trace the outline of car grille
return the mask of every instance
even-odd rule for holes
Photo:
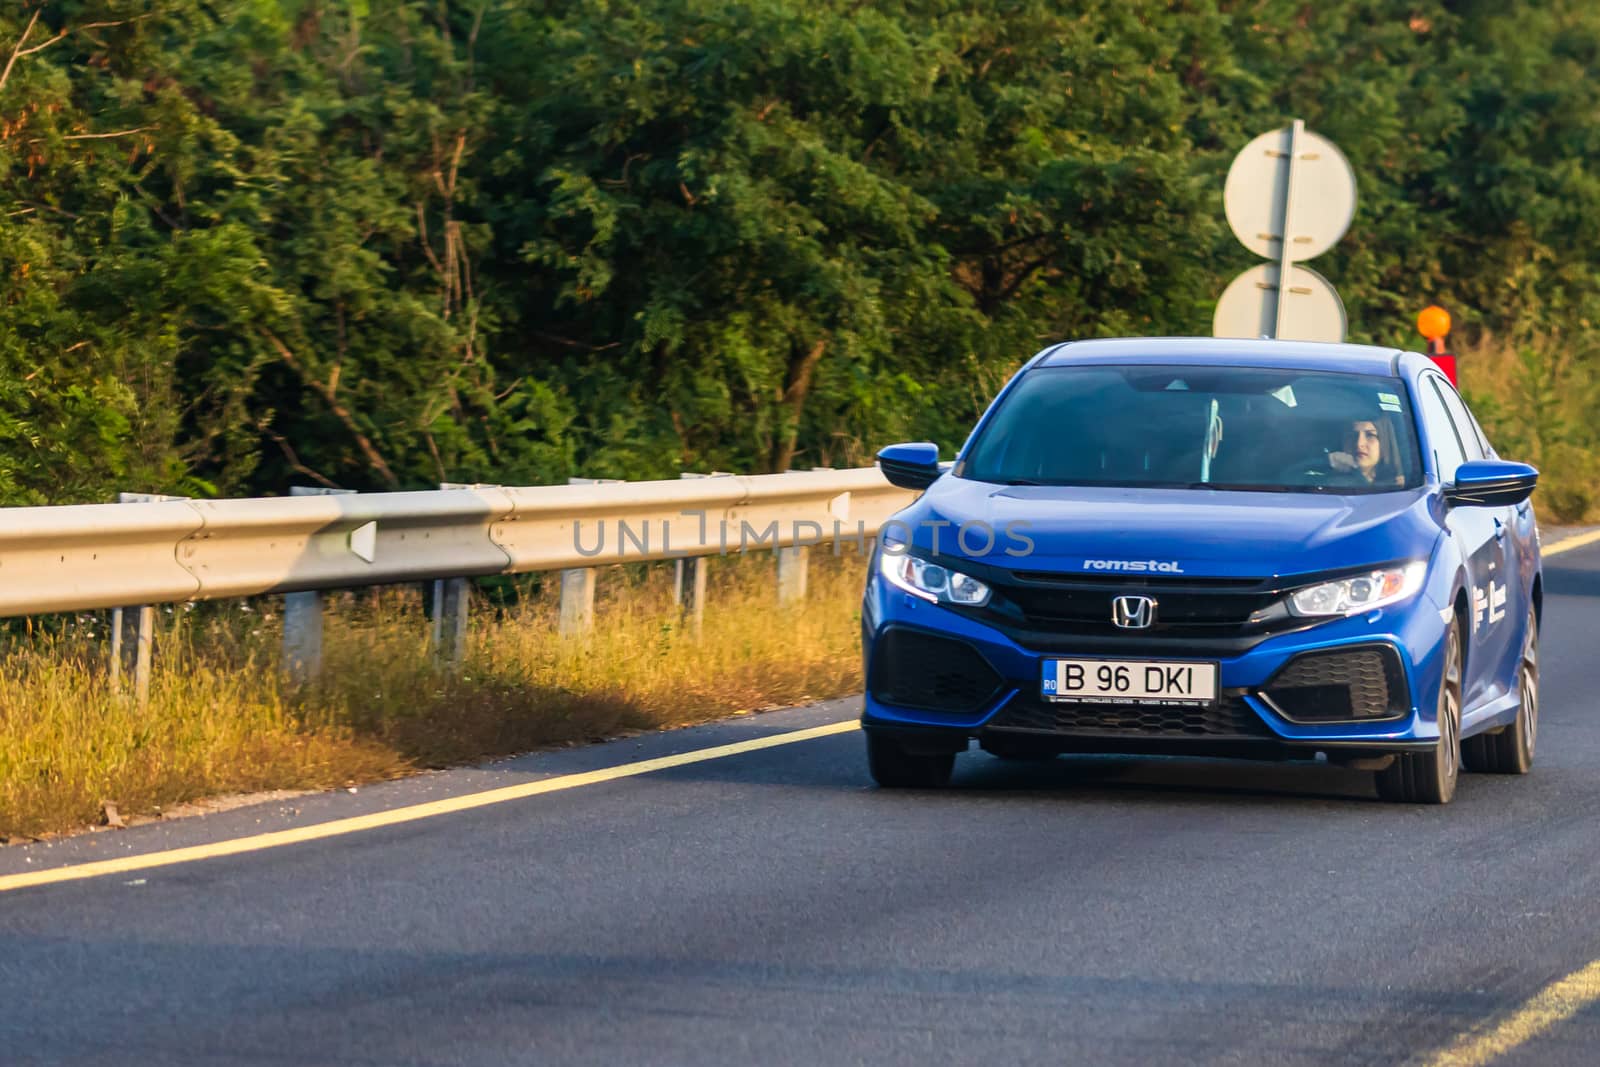
[[[1129,631],[1112,624],[1112,604],[1115,597],[1132,594],[1147,595],[1156,601],[1154,625],[1138,633],[1149,637],[1226,636],[1244,632],[1262,620],[1257,616],[1282,600],[1282,593],[1260,580],[1205,582],[1152,579],[1057,577],[1017,571],[996,592],[1016,609],[1024,626],[1060,633],[1127,635]]]
[[[1298,722],[1323,722],[1365,720],[1398,716],[1408,709],[1409,697],[1402,666],[1395,649],[1386,644],[1366,647],[1301,653],[1287,664],[1263,687],[1263,696],[1287,719]]]
[[[893,626],[876,641],[870,658],[868,687],[875,701],[908,708],[950,712],[973,712],[987,705],[1001,689],[1001,678],[978,651],[964,642]]]
[[[1045,701],[1035,696],[1020,693],[991,718],[987,728],[1067,735],[1173,738],[1271,738],[1275,736],[1240,694],[1224,694],[1214,706],[1167,707],[1132,705],[1058,703]]]

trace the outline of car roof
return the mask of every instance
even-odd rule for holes
[[[1327,371],[1395,376],[1402,350],[1376,346],[1269,340],[1184,337],[1161,338],[1120,338],[1074,341],[1056,345],[1042,352],[1036,365],[1050,367],[1095,363],[1203,365],[1227,365]]]

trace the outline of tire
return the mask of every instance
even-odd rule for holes
[[[869,732],[866,736],[869,770],[875,782],[882,788],[899,788],[930,789],[945,786],[951,777],[955,758],[954,751],[929,755],[908,752],[891,738]]]
[[[1482,733],[1466,739],[1462,743],[1462,770],[1477,773],[1494,773],[1496,769],[1496,757],[1498,733]]]
[[[1462,746],[1459,739],[1462,683],[1461,633],[1459,623],[1452,623],[1446,638],[1445,664],[1439,689],[1436,711],[1440,734],[1439,743],[1429,752],[1399,755],[1391,766],[1374,774],[1377,791],[1383,799],[1402,802],[1429,804],[1447,804],[1453,799],[1460,771]]]
[[[1519,705],[1517,715],[1510,726],[1485,738],[1489,755],[1488,772],[1503,774],[1527,774],[1532,768],[1538,725],[1538,620],[1531,608],[1518,669]]]

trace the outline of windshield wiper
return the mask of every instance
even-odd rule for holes
[[[1223,491],[1266,492],[1273,493],[1303,493],[1348,495],[1370,490],[1338,485],[1311,483],[1299,485],[1192,482],[1185,487],[1191,489],[1207,489]]]
[[[1046,483],[1035,480],[1018,478],[1006,480],[1000,483],[1003,486],[1042,486]]]
[[[1235,491],[1287,493],[1301,491],[1299,487],[1268,484],[1229,483],[1215,482],[1192,482],[1183,487],[1190,489],[1207,489],[1221,491]]]

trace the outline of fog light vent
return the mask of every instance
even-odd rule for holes
[[[890,628],[878,639],[871,653],[869,689],[876,701],[901,707],[949,712],[970,712],[980,710],[996,696],[1003,682],[979,651],[964,642],[900,628]]]
[[[1398,717],[1410,707],[1403,671],[1395,648],[1385,645],[1302,653],[1291,660],[1263,688],[1260,695],[1281,715],[1292,722],[1313,723],[1360,721]]]

